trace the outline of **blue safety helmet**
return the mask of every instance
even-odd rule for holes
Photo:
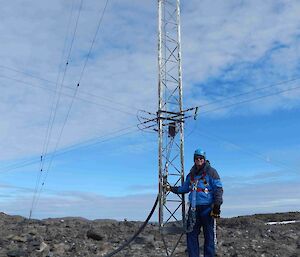
[[[196,156],[203,156],[206,160],[206,154],[204,150],[203,152],[203,150],[199,148],[200,149],[196,149],[194,153],[194,160]]]

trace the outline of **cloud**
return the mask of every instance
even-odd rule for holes
[[[155,72],[155,33],[153,33],[153,43],[146,33],[133,33],[132,29],[142,29],[143,24],[152,24],[145,21],[136,26],[131,26],[126,18],[128,13],[134,20],[149,12],[145,5],[134,3],[141,8],[145,8],[144,14],[140,14],[132,8],[121,9],[122,1],[108,7],[93,52],[92,56],[87,65],[85,75],[79,88],[78,96],[99,104],[96,106],[87,102],[75,100],[59,146],[65,146],[103,134],[108,130],[117,130],[131,124],[136,124],[136,107],[148,109],[145,103],[152,103],[156,92],[152,82]],[[61,57],[63,41],[66,35],[65,28],[71,7],[58,1],[53,1],[50,6],[37,4],[33,2],[29,3],[24,10],[12,3],[6,6],[0,31],[10,40],[4,41],[0,51],[3,65],[54,81],[56,81],[58,67]],[[1,128],[1,141],[6,151],[1,152],[1,159],[7,159],[22,156],[27,157],[40,152],[44,141],[52,103],[53,92],[32,87],[10,80],[2,78],[1,83],[2,91],[0,108],[3,112]],[[104,5],[95,2],[84,5],[82,10],[70,60],[64,83],[70,86],[74,89],[63,89],[69,96],[63,95],[60,99],[53,128],[49,149],[54,149],[67,113],[72,95],[84,63],[85,56],[91,44],[91,40],[95,32],[96,24]],[[55,84],[51,84],[31,78],[7,69],[1,68],[1,75],[22,80],[28,83],[55,89]],[[73,12],[70,29],[74,29],[76,12]],[[92,93],[94,97],[88,94],[82,95],[81,91]],[[10,19],[12,13],[16,15],[17,19]],[[69,43],[71,32],[69,32],[67,43]],[[20,11],[25,15],[17,15]],[[126,45],[130,45],[131,49],[127,49]],[[113,47],[113,42],[119,45]],[[125,105],[113,104],[117,102]],[[13,33],[16,29],[19,33]],[[103,97],[109,100],[103,101]],[[97,94],[102,98],[98,99]]]
[[[300,7],[299,1],[207,1],[182,1],[182,46],[184,90],[184,102],[188,107],[208,103],[226,98],[228,101],[201,108],[199,113],[233,103],[295,87],[299,81],[279,84],[259,92],[235,99],[228,99],[233,95],[240,94],[269,85],[299,77],[299,17]],[[79,1],[75,2],[68,33],[67,26],[71,12],[71,3],[59,0],[55,0],[48,3],[30,0],[25,5],[15,1],[9,1],[1,9],[0,31],[2,38],[0,45],[0,111],[1,115],[0,132],[0,161],[5,163],[19,159],[21,164],[28,158],[36,158],[43,150],[51,109],[54,113],[57,99],[54,95],[56,84],[60,87],[75,26]],[[100,30],[80,84],[73,106],[64,129],[58,149],[62,151],[125,134],[121,129],[135,126],[137,122],[136,114],[139,109],[155,112],[157,107],[157,3],[153,1],[129,1],[115,0],[109,3]],[[97,26],[98,20],[104,6],[104,1],[84,1],[83,7],[63,84],[62,93],[57,109],[48,149],[51,152],[55,148]],[[115,211],[121,216],[142,217],[145,213],[134,213],[134,209],[130,210],[131,203],[119,213],[110,201],[122,205],[126,198],[112,198],[79,192],[76,197],[65,197],[48,192],[47,199],[41,203],[43,207],[38,216],[45,217],[48,211],[54,215],[77,215],[76,211],[81,204],[86,207],[80,214],[89,217],[96,217],[99,213],[106,218]],[[258,101],[219,110],[212,115],[208,112],[205,117],[209,119],[229,118],[233,115],[262,115],[271,113],[277,110],[291,110],[299,107],[300,90],[293,90],[271,97]],[[136,154],[155,149],[154,145],[141,140],[118,148],[121,154]],[[7,211],[24,212],[19,209],[23,200],[29,207],[31,198],[26,196],[4,204]],[[233,214],[234,206],[226,203],[236,201],[235,195],[228,195],[224,207],[228,215]],[[129,201],[136,202],[147,209],[140,197],[131,195]],[[276,203],[269,200],[268,206],[285,209],[284,203]],[[276,173],[265,173],[264,179],[278,178]],[[285,156],[285,149],[266,156]],[[19,196],[20,189],[10,187],[11,192]],[[149,195],[144,197],[149,207],[153,195]],[[94,200],[97,205],[107,206],[107,211],[93,206]],[[140,137],[140,133],[127,135],[128,139]],[[226,144],[227,150],[236,150],[234,145]],[[249,188],[247,183],[241,193],[246,194]],[[71,209],[64,210],[63,206],[65,201]],[[247,178],[252,183],[256,183],[255,178]],[[249,199],[249,206],[256,201]],[[34,78],[35,75],[49,81]],[[63,53],[64,43],[67,47]]]
[[[297,13],[300,7],[296,1],[283,2],[279,5],[271,1],[261,1],[242,2],[230,1],[214,3],[205,0],[200,4],[196,1],[182,2],[182,39],[184,80],[186,101],[192,106],[200,103],[205,103],[236,93],[240,93],[267,84],[272,83],[298,75],[298,51],[299,37]],[[137,123],[135,115],[138,108],[152,111],[156,110],[157,60],[157,26],[156,3],[143,3],[134,0],[125,5],[121,0],[108,5],[100,30],[76,97],[90,101],[75,100],[67,123],[59,147],[67,146],[102,134],[109,130],[117,130],[127,125]],[[0,30],[4,39],[1,43],[1,65],[14,68],[55,82],[62,55],[64,56],[60,72],[64,70],[67,52],[61,55],[65,41],[68,49],[75,24],[79,3],[75,4],[68,34],[66,33],[71,5],[57,0],[48,5],[31,1],[25,7],[12,2],[6,5],[1,14],[2,19]],[[1,160],[40,154],[44,141],[52,103],[53,92],[32,87],[8,79],[0,78],[2,121],[0,127],[0,140],[5,151],[1,152]],[[98,19],[105,4],[91,1],[83,5],[64,83],[74,88],[61,90],[71,96],[75,89],[86,56],[94,35]],[[249,103],[254,113],[266,113],[281,108],[291,108],[298,105],[300,90],[284,94],[265,101],[263,106]],[[54,149],[70,103],[70,96],[63,95],[60,99],[53,128],[49,149]],[[56,84],[50,84],[6,69],[0,68],[0,75],[22,80],[28,83],[54,89]],[[228,109],[219,111],[219,116],[228,115]],[[239,107],[240,113],[245,109]],[[88,91],[95,96],[87,95]],[[286,86],[278,86],[278,90]],[[115,110],[120,108],[123,113]],[[277,103],[284,101],[284,105]]]
[[[62,192],[58,192],[51,194],[43,195],[40,199],[37,206],[33,211],[33,217],[36,218],[59,217],[72,216],[79,216],[91,219],[106,218],[121,220],[125,218],[132,220],[142,220],[146,218],[151,209],[151,208],[155,201],[156,196],[152,194],[145,194],[133,195],[122,197],[109,197],[92,193],[89,193],[77,191],[64,191]],[[13,213],[26,216],[30,209],[32,198],[27,196],[21,196],[8,202],[3,202],[1,211],[8,213]]]
[[[37,206],[33,212],[33,218],[39,218],[73,216],[81,216],[89,219],[106,218],[121,220],[127,218],[130,220],[144,220],[150,211],[156,197],[154,193],[144,193],[128,195],[120,197],[110,197],[99,194],[79,191],[54,191],[47,192],[41,196]],[[223,217],[229,217],[246,214],[297,211],[300,203],[299,181],[285,183],[275,182],[249,184],[242,182],[238,185],[229,181],[224,183],[224,202],[222,206],[222,211]],[[27,216],[31,205],[32,195],[24,194],[12,199],[8,201],[2,201],[2,211],[13,214],[17,214]],[[157,221],[157,209],[152,219]]]
[[[31,193],[34,191],[31,188],[23,187],[16,186],[8,184],[0,184],[0,189],[11,189],[17,191],[19,193]]]
[[[299,211],[300,198],[300,194],[298,188],[300,184],[299,180],[294,181],[282,182],[271,182],[247,184],[242,181],[239,187],[235,188],[231,186],[230,189],[226,190],[226,186],[224,186],[224,199],[223,212],[224,216],[241,215],[259,213],[265,213],[295,211]]]
[[[183,39],[185,78],[189,88],[188,94],[196,104],[200,96],[202,98],[201,102],[204,103],[251,90],[284,80],[299,75],[298,68],[299,52],[297,48],[299,41],[299,22],[296,18],[295,11],[300,9],[300,4],[296,1],[283,2],[279,5],[273,1],[266,1],[262,4],[258,1],[248,1],[238,5],[236,1],[219,2],[216,6],[208,1],[203,1],[196,9],[193,0],[183,12]],[[277,109],[299,106],[297,102],[290,98],[299,99],[299,90],[291,92],[287,95],[280,95],[276,98],[264,98],[264,104],[257,107],[257,102],[250,103],[245,105],[238,106],[239,114],[248,109],[242,106],[248,106],[252,107],[251,113],[269,113]],[[228,113],[228,109],[219,111],[218,117]],[[275,89],[286,88],[284,84]],[[274,87],[265,92],[274,92]],[[288,104],[278,104],[283,102]]]

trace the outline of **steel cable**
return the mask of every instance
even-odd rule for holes
[[[128,105],[124,103],[118,102],[114,100],[111,98],[85,91],[81,89],[79,93],[80,95],[84,95],[89,96],[95,98],[99,98],[110,103],[120,105],[127,108],[136,110],[140,110],[140,108],[138,108],[132,105]],[[37,79],[47,83],[56,85],[57,82],[52,81],[35,75],[9,67],[4,66],[0,64],[0,68],[11,70],[18,73]],[[14,78],[8,76],[0,75],[0,77],[12,80],[23,84],[41,88],[42,89],[53,91],[54,91],[55,93],[56,89],[54,89],[38,85],[32,84],[22,80]],[[74,91],[74,87],[70,85],[63,84],[63,87],[71,90]],[[81,100],[81,98],[77,97],[75,98]]]
[[[213,112],[219,110],[220,110],[231,107],[237,105],[246,103],[262,99],[266,97],[269,97],[278,95],[289,91],[298,90],[300,89],[300,86],[296,86],[298,87],[288,88],[290,89],[281,90],[277,92],[268,94],[261,96],[255,97],[238,102],[230,104],[215,108],[210,110],[204,111],[201,112],[201,109],[198,111],[203,114],[206,113]],[[198,107],[200,107],[199,105]]]
[[[66,124],[73,106],[75,98],[79,88],[81,80],[83,76],[86,65],[89,58],[95,41],[101,25],[106,9],[108,2],[108,0],[107,0],[104,8],[100,17],[94,37],[87,56],[85,60],[83,68],[80,74],[80,76],[77,84],[76,89],[74,92],[71,103],[69,106],[67,114],[64,120],[63,125],[60,131],[59,136],[56,143],[54,151],[51,156],[50,159],[47,169],[38,194],[38,197],[35,203],[34,208],[36,207],[40,196],[44,185],[48,175],[50,169],[54,158],[55,158],[57,149],[59,144]],[[71,54],[71,50],[73,45],[74,40],[77,29],[78,22],[82,7],[82,0],[81,1],[81,2],[76,22],[76,26],[74,32],[72,41],[70,49],[68,56],[68,60]],[[65,71],[64,74],[65,75],[68,62],[67,60]],[[64,76],[61,85],[61,89],[63,84],[64,80]],[[53,121],[51,128],[52,129],[53,124],[54,122]],[[59,101],[59,99],[58,98],[57,105]],[[31,211],[29,212],[32,212],[32,208]]]
[[[59,69],[55,85],[55,94],[52,101],[50,115],[47,126],[45,139],[44,142],[40,161],[40,165],[36,181],[33,197],[29,215],[29,219],[31,218],[35,200],[36,200],[36,196],[38,189],[38,188],[42,175],[44,163],[44,160],[46,157],[51,136],[52,132],[53,124],[55,119],[58,103],[61,96],[61,93],[63,81],[62,80],[61,86],[59,92],[58,91],[58,85],[60,74],[60,66],[62,65],[63,61],[64,54],[66,49],[67,41],[69,31],[74,9],[75,1],[73,1],[71,11],[68,22],[65,40],[64,39],[64,44],[62,54],[61,56]],[[72,42],[69,52],[68,56],[67,63],[71,53],[71,51],[73,44],[78,22],[79,16],[81,12],[82,2],[81,3],[76,23],[75,31],[73,35]],[[55,106],[55,99],[58,92],[58,98]],[[67,65],[66,66],[64,71],[63,80],[66,72],[67,66]]]
[[[78,100],[85,102],[90,103],[97,106],[104,108],[108,108],[111,110],[115,110],[119,112],[120,112],[134,116],[136,116],[136,114],[132,112],[125,111],[125,110],[114,107],[110,105],[106,105],[102,103],[102,104],[95,101],[93,101],[77,96],[76,95],[75,99]],[[56,93],[55,89],[45,87],[33,84],[17,79],[11,78],[6,76],[0,75],[0,78],[3,78],[12,80],[16,82],[20,83],[34,87],[36,87],[50,91]],[[69,94],[61,92],[60,94],[63,96],[72,98],[74,96]],[[111,103],[115,103],[111,100],[106,99],[106,101],[108,101]],[[122,105],[124,105],[120,103],[118,103],[116,104]],[[127,108],[129,108],[129,106],[125,105]],[[96,98],[96,95],[92,95],[95,96]],[[132,106],[131,108],[133,109]]]

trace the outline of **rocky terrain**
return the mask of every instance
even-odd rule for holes
[[[80,256],[89,257],[104,256],[115,249],[137,231],[143,222],[105,220],[88,220],[80,218],[70,218],[35,220],[29,220],[19,216],[10,216],[4,213],[0,213],[0,257],[75,257]],[[271,221],[288,221],[293,220],[300,221],[300,212],[292,212],[288,213],[265,214],[218,219],[218,256],[252,257],[256,256],[267,257],[300,257],[300,222],[284,224],[266,224]],[[121,257],[146,257],[166,256],[165,248],[157,224],[150,223],[131,245],[114,256]],[[176,249],[174,256],[179,257],[186,257],[185,235]],[[179,236],[165,236],[165,242],[171,246],[175,244]]]

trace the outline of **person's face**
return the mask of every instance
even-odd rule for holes
[[[198,167],[202,167],[203,166],[205,162],[205,158],[202,156],[196,156],[194,161],[196,166]]]

